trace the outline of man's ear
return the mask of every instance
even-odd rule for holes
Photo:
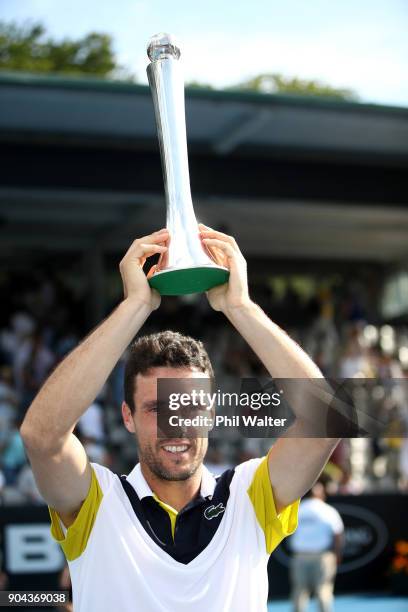
[[[131,410],[127,403],[124,400],[122,403],[122,415],[124,424],[127,430],[131,433],[135,433],[135,427]]]

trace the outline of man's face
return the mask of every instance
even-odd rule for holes
[[[138,443],[139,459],[157,477],[165,480],[176,481],[186,480],[194,474],[202,463],[208,447],[208,438],[180,438],[158,439],[157,434],[157,378],[183,379],[200,378],[208,378],[208,374],[189,368],[158,367],[143,375],[138,374],[135,383],[134,403],[135,409],[132,415],[127,404],[123,403],[122,412],[126,428],[135,435]]]

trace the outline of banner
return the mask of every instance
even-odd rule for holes
[[[402,517],[408,516],[408,496],[399,494],[365,494],[363,495],[344,495],[327,498],[327,502],[338,510],[345,525],[345,545],[342,562],[338,569],[336,584],[336,592],[363,591],[381,591],[389,588],[389,571],[394,543],[399,540],[408,540],[408,524]],[[270,597],[286,597],[289,593],[288,567],[290,562],[290,538],[287,538],[272,555],[269,564]]]
[[[49,590],[58,589],[58,581],[59,575],[65,564],[64,556],[59,546],[52,538],[50,532],[50,519],[48,510],[46,506],[28,506],[8,507],[0,507],[0,532],[2,568],[9,578],[8,590]]]

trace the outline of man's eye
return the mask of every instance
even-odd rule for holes
[[[199,403],[196,407],[196,410],[201,411],[205,411],[209,409],[209,408],[208,404],[203,403]]]
[[[149,409],[149,412],[156,412],[159,410],[163,413],[165,413],[168,409],[169,405],[168,402],[163,401],[159,401],[156,403],[151,405]]]
[[[208,406],[206,404],[202,403],[192,403],[187,406],[186,405],[186,410],[192,411],[204,411],[208,410]]]

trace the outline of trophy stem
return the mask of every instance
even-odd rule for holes
[[[183,217],[187,215],[190,221],[195,219],[190,186],[185,117],[184,85],[179,60],[170,57],[150,64],[147,69],[148,78],[152,94],[158,135],[168,211],[171,220],[175,222],[178,216]]]

